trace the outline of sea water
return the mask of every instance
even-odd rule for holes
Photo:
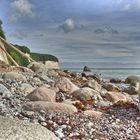
[[[124,79],[131,75],[138,76],[140,76],[140,68],[95,68],[90,70],[92,70],[92,73],[97,74],[101,74],[104,79],[108,79],[115,78]],[[82,70],[83,69],[78,68],[70,68],[68,69],[74,72],[80,72],[81,74]]]

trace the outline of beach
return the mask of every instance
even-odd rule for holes
[[[113,79],[103,80],[102,75],[97,75],[97,73],[88,72],[76,73],[69,70],[50,70],[46,69],[45,65],[40,64],[36,64],[41,66],[36,69],[32,67],[28,68],[22,67],[6,67],[0,69],[0,115],[6,117],[20,120],[32,123],[33,124],[42,126],[48,130],[54,133],[57,138],[63,140],[132,140],[140,140],[140,116],[138,108],[139,100],[138,95],[139,93],[138,84],[139,76],[130,76],[123,80],[114,78]],[[56,140],[55,136],[53,139]]]

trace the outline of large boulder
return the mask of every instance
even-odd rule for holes
[[[42,126],[40,125],[36,125],[28,122],[17,120],[19,119],[12,119],[5,117],[0,116],[0,139],[3,140],[58,140],[60,139],[56,137],[53,132],[52,132],[48,130]]]
[[[124,104],[131,103],[132,102],[132,98],[128,95],[125,93],[119,93],[107,92],[106,95],[106,99],[114,104]]]
[[[34,102],[29,102],[24,104],[23,107],[25,110],[32,111],[37,111],[39,112],[41,110],[45,111],[47,113],[52,113],[57,112],[62,113],[66,113],[70,114],[78,112],[77,111],[76,107],[72,106],[74,105],[70,105],[63,103],[57,103],[49,102],[41,101],[38,101]]]
[[[53,90],[48,88],[48,87],[44,85],[40,87],[39,87],[34,90],[29,94],[26,96],[26,97],[32,101],[42,101],[55,102],[56,94],[57,93]]]
[[[57,81],[57,82],[55,86],[58,88],[59,88],[60,91],[70,94],[79,89],[79,87],[72,83],[68,78],[64,77],[63,77],[61,78]]]
[[[26,81],[26,78],[23,74],[15,72],[8,72],[3,75],[3,79],[7,80],[11,79],[10,80],[25,81]]]
[[[93,80],[89,80],[87,84],[84,86],[87,86],[99,92],[101,92],[102,86],[99,84],[98,83],[96,80],[92,79]]]
[[[102,99],[102,96],[101,98],[100,93],[88,87],[83,87],[85,88],[80,88],[82,89],[77,90],[73,93],[73,97],[77,99],[78,100],[84,101],[88,101],[92,100],[96,102],[97,101]]]
[[[140,82],[140,77],[136,76],[129,76],[125,79],[125,83],[129,84],[133,83]]]

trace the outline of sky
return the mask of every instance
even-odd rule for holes
[[[4,0],[0,0],[0,18],[3,22],[3,27],[8,41],[14,44],[24,45],[30,48],[31,51],[34,52],[50,54],[54,55],[58,57],[62,68],[72,68],[76,67],[81,68],[86,65],[93,68],[140,68],[140,0],[68,0]]]

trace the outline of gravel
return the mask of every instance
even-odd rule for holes
[[[117,106],[111,105],[110,107],[100,108],[96,107],[98,106],[88,105],[91,107],[85,107],[85,108],[97,110],[102,112],[103,116],[99,119],[95,119],[95,118],[84,115],[82,110],[79,110],[79,112],[74,114],[56,113],[45,113],[42,109],[38,112],[29,111],[22,109],[22,104],[29,101],[26,97],[26,94],[23,94],[20,90],[21,84],[29,84],[35,88],[40,86],[44,84],[50,84],[51,87],[55,81],[55,78],[53,77],[48,80],[41,79],[38,75],[32,74],[23,73],[27,80],[28,81],[24,82],[13,80],[3,80],[2,78],[3,72],[0,75],[0,84],[4,85],[11,93],[10,96],[0,94],[0,116],[7,116],[11,118],[16,118],[37,124],[39,124],[54,132],[56,136],[63,140],[140,140],[140,115],[137,106],[138,101],[136,96],[134,102],[134,103],[121,106]],[[61,92],[57,93],[56,102],[62,102],[67,99],[71,98],[71,96]]]

